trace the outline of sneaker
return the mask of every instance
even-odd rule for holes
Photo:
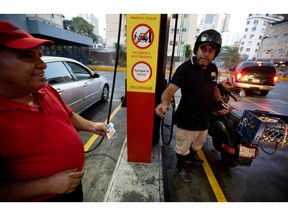
[[[201,165],[203,164],[203,160],[199,158],[199,157],[196,151],[194,151],[190,150],[190,152],[187,156],[185,160],[186,163],[192,163],[196,165]]]
[[[178,175],[182,180],[186,182],[190,182],[191,181],[191,177],[190,176],[186,171],[184,168],[179,168],[176,166],[175,170]]]

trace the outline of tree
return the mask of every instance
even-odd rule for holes
[[[119,66],[126,66],[126,46],[125,46],[122,44],[119,45],[118,56],[118,62]],[[116,52],[117,48],[118,45],[115,41],[114,46]]]
[[[225,46],[221,48],[221,52],[220,53],[215,60],[217,62],[222,66],[220,67],[231,68],[239,63],[240,59],[240,56],[238,52],[238,48],[237,47],[233,47]]]
[[[237,65],[240,60],[240,56],[238,52],[238,48],[236,47],[228,47],[229,60],[227,61],[232,65],[230,66],[234,66]]]
[[[64,20],[63,23],[64,29],[66,29],[73,32],[93,38],[93,41],[95,41],[97,40],[97,36],[93,33],[93,30],[94,26],[88,22],[83,18],[79,16],[77,17],[73,17],[72,20]]]
[[[192,49],[190,44],[186,44],[186,46],[185,44],[183,49],[185,53],[185,58],[186,60],[190,58],[192,54]]]

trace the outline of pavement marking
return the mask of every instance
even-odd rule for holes
[[[218,202],[227,202],[226,198],[225,197],[223,192],[222,191],[220,186],[217,181],[216,177],[215,177],[213,172],[202,150],[199,150],[198,152],[199,156],[204,162],[202,166],[203,166],[205,172],[211,186],[216,198]]]
[[[266,110],[270,110],[269,111],[279,115],[281,115],[281,113],[279,113],[273,110],[259,104],[246,98],[242,98],[245,100],[256,105],[257,106],[258,106]]]
[[[85,152],[88,151],[95,141],[99,136],[100,135],[94,134],[93,134],[89,140],[88,140],[84,146],[84,150]],[[110,116],[110,120],[114,119],[113,118],[120,109],[122,104],[121,102],[119,105],[113,112]],[[107,119],[106,121],[103,123],[107,123]]]

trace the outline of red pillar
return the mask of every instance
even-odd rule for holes
[[[159,41],[160,19],[160,14],[129,14],[126,16],[127,28],[127,89],[126,96],[127,118],[127,146],[128,162],[140,162],[151,163],[151,157],[153,133],[155,106],[155,95],[157,71],[158,49]]]
[[[127,141],[128,161],[135,162],[144,162],[149,163],[151,162],[152,140],[154,117],[154,113],[155,95],[156,94],[152,93],[127,92]]]

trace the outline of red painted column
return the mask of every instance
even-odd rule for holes
[[[126,101],[127,107],[127,145],[128,161],[135,162],[144,162],[149,163],[151,162],[152,140],[153,129],[154,117],[154,113],[155,95],[156,94],[152,93],[127,92],[127,97]]]
[[[127,157],[129,162],[141,162],[150,163],[151,161],[153,133],[155,101],[155,95],[157,71],[158,54],[160,19],[160,14],[129,14],[126,16],[127,28],[127,89],[126,96],[127,118]]]

